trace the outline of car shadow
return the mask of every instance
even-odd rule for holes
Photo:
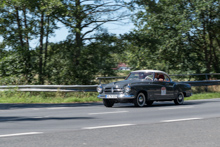
[[[18,122],[25,121],[38,121],[53,120],[74,120],[78,119],[76,120],[80,119],[83,120],[92,119],[96,119],[93,117],[38,117],[40,118],[34,117],[0,117],[0,122],[7,122],[11,121],[9,122],[16,121],[20,121]]]
[[[98,103],[68,103],[52,104],[0,104],[0,110],[16,109],[34,108],[44,108],[59,107],[86,107],[97,106],[104,105],[100,102],[96,102]]]
[[[186,100],[183,105],[175,105],[173,101],[157,101],[152,104],[152,106],[147,106],[147,105],[143,107],[141,107],[142,108],[146,108],[161,107],[179,106],[186,106],[195,105],[199,105],[207,103],[211,103],[215,102],[216,103],[220,103],[220,101],[212,99],[207,100],[207,99],[203,100],[192,100],[188,101]],[[114,105],[113,108],[140,108],[140,107],[135,107],[134,104],[130,103],[118,103]]]

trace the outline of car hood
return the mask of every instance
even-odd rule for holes
[[[138,84],[145,83],[146,84],[147,83],[151,83],[149,81],[143,80],[125,80],[121,81],[114,82],[107,84],[103,85],[104,88],[114,87],[118,88],[122,88],[127,85],[129,84],[132,85],[138,83]]]

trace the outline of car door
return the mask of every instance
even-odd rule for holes
[[[171,80],[168,75],[165,75],[164,73],[164,79],[165,77],[164,81],[166,89],[166,99],[173,99],[174,97],[174,85],[175,83],[171,81]]]
[[[157,100],[165,100],[169,98],[169,96],[167,94],[167,82],[163,80],[165,79],[165,78],[163,74],[159,73],[155,73],[155,77],[153,82],[154,92],[154,99]]]

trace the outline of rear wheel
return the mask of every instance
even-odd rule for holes
[[[174,101],[174,102],[176,105],[180,105],[184,103],[184,94],[181,92],[179,92],[177,97]]]
[[[104,99],[103,100],[103,104],[107,107],[112,107],[114,104],[114,100]]]
[[[143,107],[144,106],[146,102],[146,98],[145,94],[141,92],[141,94],[140,92],[134,100],[134,105],[137,107]]]

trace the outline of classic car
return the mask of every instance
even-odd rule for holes
[[[182,83],[173,82],[172,80],[167,73],[157,70],[136,70],[138,71],[133,71],[129,74],[125,80],[111,83],[107,84],[102,84],[97,87],[97,92],[99,93],[98,98],[103,99],[103,104],[107,107],[111,107],[116,103],[123,103],[125,102],[130,103],[134,103],[135,106],[140,107],[147,105],[149,106],[153,104],[154,101],[174,101],[175,105],[180,105],[184,103],[184,97],[188,97],[192,95],[191,89],[191,85]]]

